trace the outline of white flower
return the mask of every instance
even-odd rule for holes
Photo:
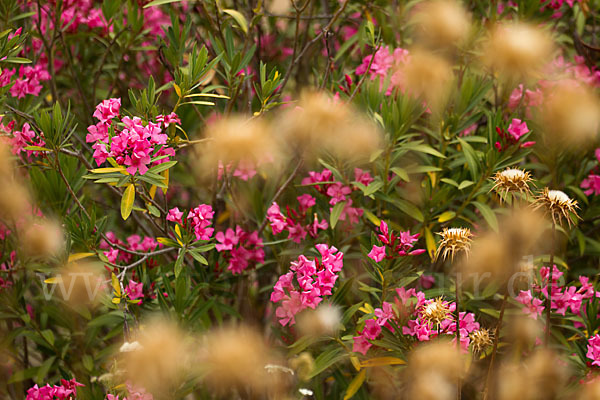
[[[138,341],[136,341],[129,343],[130,342],[126,342],[120,347],[119,351],[122,352],[129,352],[138,350],[142,348],[142,347]]]

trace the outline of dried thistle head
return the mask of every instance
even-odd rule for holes
[[[15,221],[29,214],[31,210],[30,195],[26,188],[14,179],[9,179],[6,181],[2,182],[2,191],[0,191],[0,219]]]
[[[82,306],[95,306],[97,305],[106,286],[102,265],[89,262],[71,262],[63,267],[58,271],[56,284],[60,285],[60,290],[55,291],[63,300],[76,309]]]
[[[324,152],[330,152],[349,161],[360,161],[369,158],[371,154],[381,146],[382,136],[376,125],[363,116],[349,104],[333,99],[326,93],[317,91],[305,91],[301,95],[296,107],[282,114],[276,122],[276,126],[287,146],[291,145],[304,156],[310,158],[316,158]]]
[[[410,57],[409,61],[402,65],[398,70],[402,86],[411,94],[422,98],[432,110],[439,110],[446,103],[451,87],[452,81],[454,77],[451,65],[442,57],[432,52],[420,49],[412,49],[410,53]]]
[[[539,122],[543,129],[543,134],[544,143],[548,146],[560,149],[564,148],[578,150],[583,146],[592,146],[596,143],[600,127],[600,100],[595,92],[585,84],[571,80],[562,80],[547,88],[544,93],[544,100],[540,109]]]
[[[469,285],[474,284],[486,284],[481,280],[487,277],[496,282],[505,282],[511,276],[514,271],[513,265],[515,261],[507,242],[505,235],[494,232],[485,232],[473,240],[471,249],[469,253],[469,257],[462,258],[458,264],[461,272],[465,278],[465,284]]]
[[[551,215],[553,222],[560,225],[564,218],[568,223],[569,227],[571,226],[572,218],[579,218],[577,212],[578,206],[576,200],[572,200],[567,194],[559,190],[550,190],[549,188],[545,187],[542,192],[535,199],[533,206],[534,210],[541,210],[547,214]]]
[[[282,153],[273,136],[269,126],[262,118],[252,119],[239,115],[221,119],[207,126],[205,134],[206,141],[196,145],[196,152],[198,159],[196,170],[202,175],[213,171],[220,162],[224,167],[257,169],[259,166],[278,161],[274,159]]]
[[[47,258],[57,256],[64,248],[65,241],[63,232],[60,226],[57,222],[43,219],[41,220],[33,220],[29,221],[23,230],[23,237],[21,243],[24,252],[29,256],[35,258]]]
[[[443,321],[450,318],[451,314],[448,302],[444,301],[439,297],[423,305],[419,311],[422,318],[432,323],[436,326],[440,325]]]
[[[583,385],[577,395],[577,399],[582,400],[600,400],[600,381],[596,378],[593,382]]]
[[[0,179],[4,179],[9,178],[12,174],[13,169],[14,171],[14,164],[12,160],[11,153],[9,145],[0,138]]]
[[[302,352],[296,357],[292,358],[289,362],[290,367],[296,372],[298,376],[301,381],[308,381],[310,378],[310,374],[314,368],[314,360],[311,354],[307,352]]]
[[[339,308],[330,304],[321,304],[314,310],[308,309],[300,313],[297,317],[297,327],[300,334],[304,336],[309,336],[332,335],[339,329],[341,322],[341,314]]]
[[[444,228],[442,232],[436,233],[441,236],[442,240],[440,242],[436,251],[435,258],[437,260],[441,256],[444,261],[450,255],[452,261],[458,253],[464,253],[468,256],[471,248],[471,244],[473,236],[469,228]]]
[[[528,196],[531,192],[528,184],[532,181],[530,173],[517,168],[507,168],[503,171],[497,171],[493,178],[494,186],[491,188],[499,194],[501,202],[506,200],[508,193],[515,193],[517,192]]]
[[[458,1],[450,0],[433,0],[422,4],[412,19],[412,22],[416,24],[417,34],[418,39],[423,43],[432,47],[447,47],[456,46],[465,40],[469,33],[471,21],[470,16]]]
[[[125,379],[131,381],[134,385],[143,387],[155,395],[162,396],[167,396],[187,378],[191,367],[191,341],[175,324],[161,318],[155,318],[147,321],[139,333],[137,339],[138,345],[128,351],[118,354],[122,362]]]
[[[493,336],[489,330],[484,328],[481,328],[470,333],[469,335],[471,342],[471,349],[473,353],[477,354],[482,352],[488,348],[493,342],[492,338]]]
[[[455,398],[456,394],[456,383],[458,378],[465,376],[467,363],[464,355],[457,353],[456,347],[448,341],[442,340],[438,340],[428,343],[423,343],[418,346],[410,353],[408,363],[408,370],[406,378],[407,388],[410,395],[406,398],[415,399],[420,399],[443,400]]]
[[[280,374],[269,374],[265,366],[272,364],[280,365],[274,361],[272,352],[258,332],[248,327],[240,326],[231,326],[210,331],[203,339],[196,364],[200,375],[211,389],[218,393],[224,394],[234,390],[244,390],[249,389],[263,394],[268,391],[281,389],[281,383],[278,379]]]
[[[511,80],[539,77],[542,69],[551,58],[554,47],[552,39],[548,33],[535,26],[520,22],[500,23],[492,29],[489,40],[485,44],[483,59],[484,63],[494,71]]]

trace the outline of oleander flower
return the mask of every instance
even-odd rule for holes
[[[464,253],[468,256],[471,248],[471,244],[473,236],[469,228],[444,228],[443,231],[438,233],[442,238],[442,239],[436,251],[435,259],[438,259],[441,255],[444,260],[450,255],[452,261],[458,253]]]
[[[572,200],[567,194],[559,190],[551,190],[547,187],[543,189],[541,194],[537,196],[533,204],[534,210],[543,210],[546,214],[550,214],[554,223],[557,224],[561,224],[563,219],[566,219],[570,228],[573,218],[579,218],[577,212],[578,206],[576,200]]]

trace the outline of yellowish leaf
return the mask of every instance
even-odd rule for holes
[[[133,184],[129,184],[125,190],[122,197],[121,202],[121,215],[124,220],[127,220],[131,213],[135,199],[135,187]]]
[[[348,386],[346,392],[344,396],[344,400],[347,400],[351,398],[355,395],[362,385],[365,380],[366,376],[366,369],[364,369],[359,372]]]
[[[120,304],[121,300],[122,299],[118,297],[114,297],[113,299],[112,297],[112,303],[116,304]]]
[[[435,254],[436,248],[437,248],[435,240],[430,229],[428,228],[429,227],[425,228],[425,238],[426,242],[427,250],[431,258],[433,258]]]
[[[87,252],[89,253],[75,253],[70,255],[68,259],[68,262],[72,262],[85,258],[90,257],[95,255],[95,253]]]
[[[350,360],[352,364],[356,370],[356,371],[360,371],[361,367],[360,361],[359,361],[358,357],[354,356],[350,356]]]
[[[62,281],[60,277],[52,277],[45,280],[44,279],[44,283],[50,284],[54,284],[59,283]]]
[[[453,211],[447,211],[443,213],[438,217],[438,222],[440,222],[441,223],[446,222],[452,219],[456,216],[456,213]]]
[[[358,309],[364,313],[369,314],[373,313],[374,311],[373,307],[368,303],[365,302],[364,306]]]
[[[183,236],[181,236],[181,231],[179,225],[176,225],[175,228],[176,235],[176,239],[180,246],[183,246],[183,244],[181,240],[179,239]]]
[[[166,193],[168,189],[169,181],[169,169],[168,169],[164,171],[160,174],[164,177],[163,182],[163,184],[167,187],[163,188],[162,187],[163,194],[167,194]]]
[[[180,99],[182,97],[182,93],[181,89],[177,84],[173,84],[174,89]]]
[[[225,13],[229,14],[235,20],[238,25],[243,31],[243,32],[247,34],[248,32],[248,25],[246,19],[243,14],[236,10],[230,9],[223,9],[222,11]]]
[[[150,191],[149,191],[151,199],[153,199],[154,200],[157,188],[156,184],[155,186],[154,184],[150,189]]]
[[[378,217],[369,211],[368,210],[364,210],[364,213],[368,220],[377,226],[380,226],[381,222]]]
[[[117,276],[113,273],[111,275],[112,286],[114,291],[118,297],[122,297],[121,296],[120,282],[118,280]]]
[[[107,167],[103,168],[98,168],[90,170],[90,172],[95,173],[105,173],[120,172],[125,171],[125,168],[121,167],[114,168],[112,167]]]
[[[396,357],[378,357],[367,360],[360,362],[360,366],[365,368],[389,365],[402,365],[407,363],[403,360]]]

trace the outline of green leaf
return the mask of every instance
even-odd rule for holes
[[[205,257],[200,254],[197,250],[190,250],[189,252],[195,260],[199,262],[204,265],[208,265],[208,262]]]
[[[383,185],[383,182],[381,181],[374,181],[368,186],[364,192],[365,197],[366,196],[369,196],[373,194],[379,190]]]
[[[346,204],[346,202],[337,202],[339,203],[335,204],[331,212],[330,219],[330,224],[332,229],[335,229],[335,227],[344,208]]]
[[[446,158],[446,156],[431,147],[431,146],[423,144],[408,144],[404,146],[408,149],[415,151],[432,155],[441,158]]]
[[[143,8],[147,8],[160,5],[165,4],[173,3],[183,1],[181,0],[154,0],[144,6]]]
[[[406,182],[409,182],[410,180],[408,173],[404,168],[397,167],[393,167],[391,168],[392,172],[393,172],[403,180]]]
[[[223,12],[228,14],[229,15],[234,18],[238,25],[243,31],[243,32],[247,34],[248,32],[248,25],[245,17],[238,11],[231,9],[223,9]]]
[[[44,147],[38,146],[28,146],[24,147],[25,150],[34,151],[51,151],[53,150]]]
[[[479,166],[478,158],[472,146],[461,138],[457,138],[461,146],[472,178],[477,180],[478,176]]]
[[[175,262],[174,270],[175,276],[175,278],[178,278],[180,274],[183,267],[183,263],[186,252],[186,250],[182,249],[179,254],[176,261]]]
[[[334,364],[346,358],[347,354],[340,347],[336,347],[322,352],[315,360],[313,369],[309,375],[309,378],[313,378]]]
[[[52,346],[54,346],[55,337],[52,331],[48,329],[41,331],[41,334],[46,341]]]
[[[475,201],[471,203],[479,210],[486,221],[492,229],[496,232],[498,232],[498,221],[496,216],[493,210],[486,204]]]
[[[447,211],[443,213],[438,217],[438,222],[440,222],[441,223],[446,222],[452,219],[456,216],[456,213],[453,211]]]
[[[360,388],[364,382],[366,377],[366,369],[362,369],[354,378],[348,386],[346,390],[346,392],[343,399],[348,400],[352,398]]]
[[[420,222],[424,222],[424,217],[421,211],[413,204],[405,200],[401,199],[394,199],[393,204],[397,206],[400,210],[404,212],[408,215]]]
[[[133,208],[135,197],[135,187],[133,184],[129,184],[125,190],[122,197],[121,202],[121,215],[124,220],[127,220],[130,215]]]
[[[474,184],[474,182],[469,180],[464,180],[466,181],[462,181],[458,186],[458,189],[461,190],[462,190]]]

